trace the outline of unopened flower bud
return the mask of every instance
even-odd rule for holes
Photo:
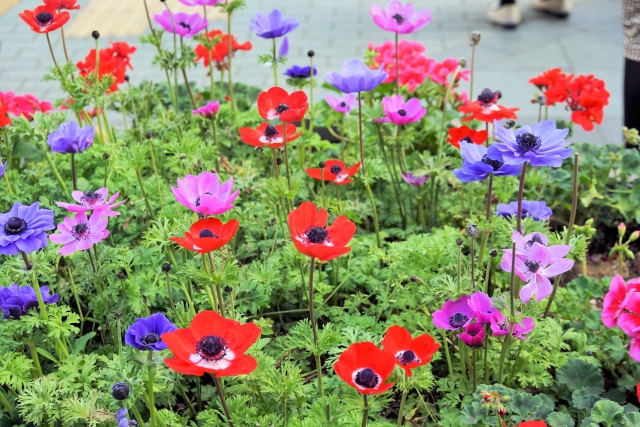
[[[495,258],[498,254],[497,250],[495,249],[491,249],[489,254],[491,258]]]
[[[507,120],[505,123],[505,128],[508,129],[513,128],[515,126],[516,122],[513,120]]]
[[[458,64],[461,68],[465,68],[467,64],[467,62],[466,58],[461,58],[458,60]]]
[[[233,290],[233,288],[227,285],[227,286],[224,287],[224,290],[225,292],[230,294]]]
[[[506,408],[503,407],[498,410],[498,415],[502,418],[504,418],[506,414]]]
[[[497,95],[498,99],[501,99],[502,98],[502,94],[501,91],[495,91],[495,92]]]
[[[194,165],[194,169],[200,169],[201,166],[200,163],[195,163]]]
[[[539,95],[537,99],[537,101],[539,105],[546,105],[547,100],[545,95]]]
[[[168,263],[164,263],[161,267],[162,272],[165,273],[169,273],[171,270],[171,265]]]
[[[111,387],[111,394],[114,399],[120,401],[125,400],[128,398],[130,391],[129,385],[125,382],[118,382]]]
[[[411,282],[417,282],[418,280],[419,279],[415,276],[411,276],[410,279]]]
[[[629,238],[629,242],[632,242],[640,238],[640,230],[637,230],[632,233],[631,234]]]
[[[130,79],[129,75],[125,75],[125,76],[124,78],[127,83],[128,81],[129,83]]]
[[[123,280],[127,277],[126,272],[124,271],[120,271],[117,275],[118,279]]]
[[[114,314],[115,319],[117,320],[121,318],[122,314],[122,312],[120,311],[116,311]]]
[[[99,39],[100,35],[100,33],[99,32],[94,30],[95,31],[92,31],[91,35],[95,40]]]
[[[470,39],[472,43],[472,45],[476,45],[480,42],[481,38],[481,32],[479,31],[475,31],[471,34],[471,38]]]
[[[459,247],[462,246],[463,240],[460,238],[459,237],[456,241],[456,243]]]
[[[621,238],[625,235],[626,231],[626,226],[624,223],[620,223],[617,228],[618,230],[619,237]]]
[[[107,153],[103,153],[102,157],[105,161],[109,159],[110,157],[111,156]]]
[[[154,136],[153,135],[150,131],[146,131],[145,133],[145,137],[148,139],[150,139]]]
[[[479,231],[477,225],[474,223],[473,223],[469,225],[466,230],[469,237],[474,238],[478,236],[479,235]]]
[[[242,263],[241,261],[237,261],[237,264],[238,268],[241,268],[243,264]]]
[[[313,50],[309,50],[307,53],[308,57],[310,57],[310,58],[315,56],[315,52]]]
[[[279,165],[283,164],[282,163],[282,159],[281,158],[277,158],[276,160],[276,164]]]
[[[186,158],[186,154],[182,153],[184,154],[180,154],[180,156],[179,156],[181,160],[184,160]]]
[[[321,168],[324,168],[326,165],[327,164],[323,161],[322,160],[319,164],[320,169]]]

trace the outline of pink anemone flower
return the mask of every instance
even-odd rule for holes
[[[111,198],[108,198],[108,188],[101,188],[95,191],[91,190],[86,192],[78,191],[73,191],[72,194],[73,199],[77,201],[79,205],[60,202],[56,202],[57,205],[69,211],[78,213],[91,211],[98,212],[103,216],[107,217],[120,215],[120,212],[114,211],[113,209],[118,207],[125,203],[128,199],[115,203],[115,202],[119,196],[119,192],[114,193]]]
[[[534,243],[537,243],[548,248],[550,252],[552,260],[562,259],[571,251],[571,246],[567,245],[556,245],[548,246],[548,238],[543,234],[539,232],[535,232],[524,236],[516,231],[512,235],[512,240],[516,245],[516,258],[523,260],[525,260],[529,251]],[[504,254],[502,259],[509,258],[509,264],[512,256],[511,249],[503,249]]]
[[[471,297],[467,295],[463,295],[459,299],[446,301],[440,310],[436,310],[433,314],[432,319],[434,325],[439,329],[456,330],[466,327],[474,318],[474,314],[473,310],[468,303]]]
[[[503,336],[508,334],[511,326],[500,312],[496,312],[491,318],[490,321],[492,333],[493,336]],[[532,331],[535,326],[532,318],[524,318],[521,323],[515,323],[512,332],[512,336],[523,340],[527,334]]]
[[[625,307],[629,302],[635,292],[640,292],[640,278],[633,279],[626,283],[621,275],[617,275],[611,279],[609,291],[604,297],[603,306],[601,317],[603,324],[608,328],[613,328],[616,324],[620,315]]]
[[[219,101],[210,101],[205,105],[199,108],[191,111],[194,116],[197,115],[210,119],[214,116],[218,114],[220,106]]]
[[[206,216],[222,214],[228,211],[234,207],[233,202],[238,196],[240,192],[239,190],[232,193],[233,187],[233,177],[221,184],[219,176],[217,174],[209,172],[202,172],[198,176],[190,175],[185,176],[183,180],[177,179],[177,188],[173,187],[171,188],[178,202],[195,212]]]
[[[336,111],[342,113],[349,113],[356,105],[357,107],[358,102],[354,94],[350,93],[341,98],[336,96],[328,95],[325,96],[325,99],[331,108]]]
[[[58,224],[57,228],[59,233],[53,234],[48,237],[54,243],[65,245],[57,252],[61,255],[69,255],[79,250],[86,250],[103,240],[110,234],[106,228],[108,224],[108,218],[101,216],[101,212],[96,211],[88,219],[85,212],[79,212],[72,218],[66,217],[63,222]]]
[[[390,97],[386,97],[381,101],[386,115],[386,117],[374,119],[374,121],[379,123],[386,122],[391,122],[397,125],[404,125],[417,122],[426,114],[427,110],[422,107],[420,100],[416,98],[412,98],[405,102],[401,94]]]
[[[465,327],[465,330],[461,333],[457,335],[466,345],[473,348],[477,348],[482,347],[485,337],[484,326],[478,323],[474,323]]]
[[[422,28],[433,19],[428,9],[422,10],[416,12],[414,5],[410,3],[403,5],[399,0],[393,0],[383,8],[374,3],[369,11],[376,25],[384,30],[400,34],[409,34]]]
[[[499,313],[498,309],[495,308],[491,299],[488,295],[482,292],[477,292],[470,296],[468,303],[470,307],[471,307],[476,317],[476,323],[486,324],[490,323],[491,319],[494,314]]]

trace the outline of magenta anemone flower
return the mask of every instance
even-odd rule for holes
[[[603,307],[601,315],[602,322],[607,328],[611,328],[615,326],[619,317],[625,306],[629,301],[634,292],[640,292],[640,278],[633,279],[626,283],[621,275],[617,275],[611,279],[609,291],[604,297]]]
[[[433,313],[433,323],[437,328],[451,330],[457,330],[466,326],[473,319],[474,315],[472,308],[469,305],[470,296],[464,295],[457,300],[449,300],[444,303],[442,309],[438,310]]]
[[[220,107],[220,103],[216,100],[217,101],[210,101],[205,105],[197,109],[192,110],[192,114],[202,116],[208,118],[206,119],[210,119],[214,116],[217,115]]]
[[[410,3],[403,5],[399,0],[393,0],[383,8],[374,2],[369,12],[373,18],[375,24],[382,29],[399,34],[409,34],[422,28],[433,19],[430,15],[430,11],[427,9],[416,12],[414,5]]]
[[[233,178],[220,184],[220,179],[217,174],[209,172],[202,172],[198,176],[190,175],[185,176],[183,180],[177,179],[177,188],[173,187],[171,188],[178,202],[195,212],[206,216],[222,214],[226,212],[234,207],[233,202],[238,196],[240,192],[239,190],[232,193],[233,189]]]
[[[470,307],[471,307],[476,318],[476,323],[486,324],[490,323],[493,315],[500,312],[495,308],[493,307],[493,303],[490,297],[486,294],[482,292],[477,292],[470,296],[468,303]]]
[[[357,100],[354,94],[349,93],[342,98],[330,95],[326,95],[325,99],[331,108],[336,111],[342,113],[348,113],[352,110],[357,106]]]
[[[176,13],[172,13],[166,10],[159,14],[154,15],[154,20],[163,27],[165,31],[176,34],[182,37],[190,38],[192,37],[207,27],[208,23],[199,13],[189,14],[182,12]]]
[[[114,193],[111,198],[108,198],[108,188],[101,188],[95,191],[89,191],[85,192],[79,191],[73,191],[72,194],[73,199],[77,201],[79,205],[60,202],[56,202],[57,205],[71,212],[82,212],[95,211],[106,217],[120,215],[120,212],[111,210],[125,203],[128,199],[115,203],[115,202],[119,196],[119,192]]]
[[[493,336],[502,336],[507,335],[511,326],[500,312],[496,312],[490,319],[491,327]],[[535,326],[532,318],[524,318],[521,323],[515,323],[512,332],[512,336],[523,340],[527,334],[532,331]]]
[[[403,180],[410,185],[417,187],[420,186],[424,185],[429,177],[429,175],[416,175],[411,172],[406,172],[408,173],[402,173],[401,175]]]
[[[53,234],[48,237],[54,243],[65,245],[57,252],[61,255],[69,255],[78,250],[86,250],[103,240],[110,234],[106,228],[108,224],[108,218],[102,216],[100,212],[95,212],[88,218],[85,212],[79,212],[72,218],[66,217],[63,222],[59,223],[57,227],[59,233]]]
[[[523,260],[527,259],[527,254],[530,250],[533,244],[536,243],[546,247],[548,243],[548,239],[543,233],[536,232],[523,236],[516,231],[512,235],[512,240],[516,245],[516,257]],[[547,246],[551,253],[552,260],[563,259],[570,251],[572,246],[566,245],[555,245],[551,246]],[[511,249],[503,249],[504,254],[502,262],[511,262],[512,254]],[[508,261],[504,259],[508,257]]]
[[[386,115],[382,118],[374,119],[374,122],[382,123],[383,122],[391,122],[397,125],[404,125],[417,122],[426,114],[427,110],[422,107],[420,100],[416,98],[412,98],[405,102],[401,94],[396,96],[386,97],[381,101]]]
[[[477,323],[466,326],[464,331],[456,336],[461,339],[467,346],[474,348],[478,348],[482,347],[485,336],[484,329],[484,325]]]

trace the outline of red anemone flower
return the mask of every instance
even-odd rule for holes
[[[440,345],[428,334],[423,334],[413,339],[408,331],[400,326],[392,326],[387,331],[382,342],[382,347],[396,357],[396,363],[405,370],[406,374],[410,377],[413,375],[411,369],[425,365],[431,361],[433,355],[439,349]]]
[[[0,102],[0,127],[9,126],[12,122],[12,121],[8,116],[8,106]]]
[[[185,232],[185,238],[171,237],[170,240],[189,250],[195,251],[200,254],[212,252],[222,247],[232,239],[238,229],[239,223],[237,220],[233,219],[224,224],[217,218],[209,218],[205,219],[200,219],[191,226],[189,232]]]
[[[335,184],[340,185],[345,185],[354,181],[348,178],[356,174],[360,167],[361,163],[357,163],[353,166],[349,168],[346,167],[345,163],[339,160],[329,160],[323,163],[326,165],[322,168],[307,168],[306,171],[311,177],[317,180],[331,181]]]
[[[337,361],[334,365],[334,369],[338,376],[349,385],[362,394],[379,394],[388,390],[393,387],[393,383],[384,384],[395,367],[396,358],[390,353],[380,348],[370,342],[362,342],[353,344],[345,351],[340,355]]]
[[[209,57],[213,60],[215,67],[219,70],[225,70],[229,67],[225,61],[228,56],[228,35],[219,30],[213,30],[208,33],[208,37],[210,41],[217,37],[220,39],[210,50],[209,53],[206,47],[202,44],[198,44],[194,50],[196,54],[195,62],[202,60],[205,67],[209,67]],[[235,55],[235,51],[242,50],[248,51],[252,49],[252,45],[250,41],[243,43],[239,43],[233,35],[231,36],[232,48],[232,55]]]
[[[296,122],[302,120],[308,108],[307,96],[304,91],[298,91],[294,92],[289,95],[286,90],[279,87],[272,87],[266,92],[261,92],[258,97],[257,103],[259,112],[262,117],[267,120],[271,120],[278,118],[283,122]]]
[[[517,119],[515,112],[519,110],[519,108],[508,108],[496,103],[488,105],[478,101],[475,101],[467,105],[463,105],[458,108],[458,111],[465,114],[471,114],[461,120],[466,121],[477,120],[485,122],[493,123],[494,120],[511,119]]]
[[[468,142],[473,143],[479,145],[483,144],[488,138],[488,134],[486,130],[481,130],[479,131],[472,129],[465,125],[458,128],[452,128],[448,129],[449,137],[445,140],[455,147],[459,149],[460,147],[460,142],[464,140]]]
[[[68,22],[70,18],[70,14],[67,12],[58,12],[55,7],[45,6],[39,6],[32,11],[26,10],[19,14],[23,21],[27,23],[35,33],[47,33],[58,29]]]
[[[44,0],[44,4],[47,6],[52,7],[59,10],[61,9],[74,10],[80,9],[80,5],[77,5],[77,0]]]
[[[546,423],[545,422],[540,420],[541,421],[526,421],[521,423],[516,427],[548,427]]]
[[[316,205],[310,202],[304,202],[296,209],[290,212],[288,216],[288,223],[294,244],[301,253],[321,261],[329,261],[350,252],[351,248],[345,246],[352,238],[356,230],[356,225],[344,216],[338,216],[331,226],[326,227],[328,216],[325,208],[318,211]]]
[[[286,141],[284,140],[283,125],[274,126],[274,125],[267,123],[263,123],[255,129],[244,127],[239,129],[239,133],[242,141],[252,146],[261,147],[277,148],[281,147],[287,143],[296,140],[302,133],[295,134],[297,129],[295,125],[291,124],[286,124],[286,130],[287,136]]]
[[[198,313],[192,320],[189,328],[184,328],[163,334],[161,338],[173,353],[175,357],[165,359],[165,363],[171,369],[182,374],[202,376],[206,372],[211,373],[218,377],[243,375],[250,373],[257,367],[257,361],[252,357],[243,353],[254,344],[261,334],[261,329],[253,323],[241,324],[234,320],[224,318],[216,312],[211,310]]]

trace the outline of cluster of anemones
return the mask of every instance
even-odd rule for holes
[[[228,64],[227,60],[229,53],[229,35],[219,30],[211,30],[206,36],[209,43],[214,43],[209,49],[202,43],[198,44],[194,49],[196,56],[195,62],[203,61],[204,67],[209,67],[210,60],[217,70],[224,71],[228,70]],[[248,51],[252,49],[252,45],[250,41],[240,43],[236,40],[235,36],[231,35],[231,43],[232,55],[235,56],[235,52],[239,50]]]
[[[33,10],[26,10],[19,14],[23,21],[28,24],[33,31],[39,33],[48,33],[56,30],[60,28],[70,20],[70,14],[65,10],[76,10],[80,8],[80,5],[77,5],[77,0],[43,0],[44,4],[37,7]]]
[[[130,60],[130,56],[135,52],[137,48],[129,45],[125,42],[110,42],[111,46],[107,48],[100,49],[98,56],[95,48],[91,49],[83,61],[79,61],[76,65],[82,77],[95,76],[97,67],[97,75],[100,80],[107,75],[112,76],[114,80],[108,92],[117,91],[120,84],[124,84],[126,80],[126,74],[127,68],[133,69]]]
[[[631,338],[629,356],[640,363],[640,278],[631,279],[626,284],[622,275],[617,275],[611,280],[609,291],[605,296],[601,316],[603,324],[608,328],[619,327]]]
[[[6,117],[5,121],[9,120],[7,124],[11,123],[10,119],[7,117],[7,113],[10,113],[17,117],[22,116],[29,120],[33,120],[33,114],[39,111],[45,113],[52,110],[53,108],[52,104],[47,101],[40,101],[33,95],[27,94],[16,96],[15,92],[10,91],[6,92],[0,92],[0,116]],[[0,126],[5,126],[2,123],[2,117],[0,117]]]

